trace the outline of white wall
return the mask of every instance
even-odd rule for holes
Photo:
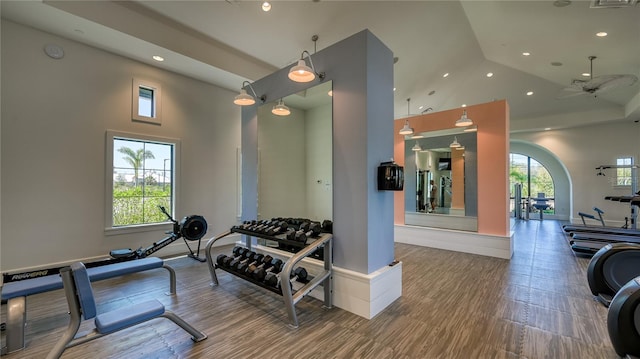
[[[258,211],[260,219],[269,219],[275,217],[306,217],[306,193],[305,162],[305,112],[291,107],[291,114],[285,117],[273,115],[270,111],[274,104],[265,104],[258,109],[259,116],[258,125],[259,166],[258,179],[259,184],[258,195]]]
[[[271,114],[272,102],[258,108],[259,185],[258,194],[258,210],[260,219],[269,219],[275,217],[301,217],[320,221],[332,218],[332,137],[331,104],[304,111],[290,106],[291,115],[283,117]]]
[[[307,217],[318,221],[329,220],[333,220],[333,178],[332,145],[332,104],[314,108],[307,111],[305,126],[306,150],[306,162],[307,196],[306,194],[307,208]]]
[[[177,208],[177,218],[192,214],[204,215],[209,225],[208,238],[227,229],[236,222],[236,190],[236,149],[240,143],[240,110],[232,102],[234,93],[205,83],[10,22],[2,20],[2,42],[1,85],[3,89],[1,145],[2,183],[0,269],[4,271],[105,255],[114,248],[147,246],[165,236],[162,230],[128,235],[104,236],[105,188],[105,133],[107,129],[181,139],[181,178]],[[162,126],[131,122],[131,85],[133,76],[160,83],[162,87]],[[65,57],[59,61],[47,57],[42,50],[46,43],[56,43],[65,49]],[[164,248],[157,255],[166,254],[169,248]],[[176,243],[180,249],[185,249],[184,244]]]
[[[629,205],[603,200],[606,195],[631,195],[630,189],[621,189],[613,186],[614,170],[606,170],[606,176],[597,176],[595,168],[600,165],[615,164],[616,157],[633,156],[637,164],[640,159],[640,124],[630,121],[612,122],[560,130],[526,133],[513,133],[510,138],[531,142],[548,150],[558,157],[568,170],[572,183],[572,203],[570,214],[574,220],[580,220],[577,214],[578,211],[593,213],[592,209],[595,205],[605,211],[605,218],[610,225],[623,225],[625,216],[631,215]]]

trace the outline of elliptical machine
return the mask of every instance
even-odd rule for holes
[[[614,349],[619,356],[629,358],[640,357],[640,277],[636,277],[623,286],[613,299],[609,308],[607,319],[608,332]]]
[[[609,307],[613,297],[626,283],[640,275],[640,245],[629,243],[610,243],[599,250],[590,260],[587,270],[587,277],[590,290],[597,300],[606,306]]]

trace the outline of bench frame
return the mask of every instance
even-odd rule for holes
[[[26,324],[26,313],[27,309],[26,300],[26,296],[19,296],[7,299],[7,319],[5,332],[6,334],[6,346],[1,348],[1,354],[3,355],[24,349],[25,345],[25,337],[24,333]],[[112,276],[104,275],[97,280],[109,279],[128,274],[131,274],[147,270],[163,268],[169,271],[170,279],[170,291],[167,295],[176,295],[176,275],[175,270],[163,261],[161,267],[148,268],[141,270],[131,270],[126,273]],[[122,265],[122,263],[129,263],[134,264],[136,260],[131,261],[121,262],[102,266],[102,268],[106,268],[110,266]],[[41,290],[33,294],[42,293]],[[158,258],[156,257],[147,257],[150,258]],[[60,282],[62,285],[62,278]],[[55,289],[62,289],[62,287]],[[24,280],[29,281],[30,279]],[[60,274],[55,275],[60,276]]]

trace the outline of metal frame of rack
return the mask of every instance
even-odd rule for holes
[[[298,262],[312,254],[319,248],[323,246],[324,270],[294,292],[290,285],[281,285],[281,290],[269,286],[265,284],[252,279],[252,278],[217,266],[211,255],[211,248],[216,241],[233,233],[239,233],[243,235],[245,245],[250,251],[251,247],[251,237],[261,238],[291,244],[292,241],[249,231],[238,228],[234,228],[211,239],[207,242],[205,253],[212,281],[212,286],[218,286],[219,284],[215,270],[219,268],[259,286],[275,293],[282,295],[289,322],[289,326],[295,328],[299,327],[295,306],[302,298],[308,294],[318,286],[322,284],[324,292],[324,308],[332,308],[333,304],[333,271],[332,267],[333,239],[332,234],[324,233],[317,239],[311,243],[305,246],[286,261],[279,275],[282,283],[288,284],[291,273]]]

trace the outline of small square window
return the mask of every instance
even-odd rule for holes
[[[160,85],[149,81],[133,78],[132,95],[132,120],[157,124],[161,124],[161,89]]]
[[[632,169],[633,161],[632,157],[622,157],[616,159],[616,186],[631,186],[632,182]]]

